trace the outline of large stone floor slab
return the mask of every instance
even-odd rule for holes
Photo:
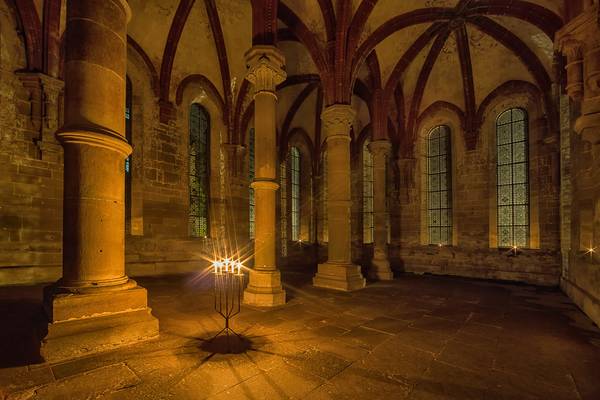
[[[349,293],[316,289],[310,283],[311,273],[287,273],[283,277],[289,301],[285,306],[269,310],[246,308],[233,321],[233,328],[245,338],[245,343],[231,342],[236,354],[221,354],[226,342],[207,342],[222,327],[222,320],[213,310],[211,282],[194,276],[140,279],[141,284],[148,289],[150,306],[162,325],[159,340],[55,364],[45,363],[39,356],[39,345],[33,321],[40,318],[41,287],[20,287],[0,288],[0,399],[178,399],[372,399],[600,399],[600,331],[558,290],[530,286],[440,277],[403,276],[395,281],[369,284],[365,290]]]

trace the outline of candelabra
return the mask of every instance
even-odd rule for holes
[[[244,286],[244,280],[245,276],[242,269],[243,267],[240,262],[236,262],[227,258],[221,261],[217,261],[213,262],[214,287],[214,310],[224,318],[225,322],[225,327],[213,337],[211,341],[224,334],[227,338],[228,350],[229,348],[229,339],[230,333],[242,339],[230,326],[230,320],[235,316],[240,313]]]

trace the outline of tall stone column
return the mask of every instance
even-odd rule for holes
[[[125,218],[124,207],[124,162],[132,149],[125,139],[126,35],[130,9],[125,0],[79,0],[69,2],[67,12],[65,78],[65,125],[56,135],[64,149],[64,168],[63,276],[58,282],[45,290],[44,299],[45,310],[49,319],[48,334],[42,345],[42,353],[48,362],[82,355],[158,336],[158,322],[151,314],[147,304],[147,292],[126,276],[124,261]]]
[[[351,209],[350,132],[355,113],[350,105],[335,104],[325,109],[321,116],[327,145],[327,181],[328,197],[327,201],[329,242],[328,243],[328,262],[318,265],[318,271],[313,280],[314,286],[346,291],[356,290],[365,287],[365,280],[361,273],[360,266],[353,264],[351,257]]]
[[[255,241],[254,268],[250,272],[249,284],[244,293],[244,303],[252,305],[270,307],[285,304],[285,292],[282,287],[280,273],[276,266],[276,193],[279,188],[277,181],[276,120],[276,109],[277,105],[276,86],[285,80],[286,74],[284,70],[285,60],[283,54],[274,46],[260,46],[252,47],[245,55],[248,68],[247,80],[254,84],[254,93],[255,115],[254,119],[255,137],[255,178],[251,185],[254,190],[255,202]]]
[[[374,233],[374,253],[369,274],[373,279],[384,280],[392,280],[393,276],[388,258],[387,243],[388,234],[387,229],[388,213],[387,209],[386,172],[386,166],[391,148],[391,143],[387,140],[377,140],[369,143],[369,149],[373,156],[373,191]]]
[[[556,34],[556,47],[567,59],[567,90],[575,109],[581,111],[574,127],[575,135],[571,135],[571,162],[570,174],[572,189],[569,201],[571,217],[571,245],[568,262],[563,269],[561,287],[585,313],[597,323],[600,323],[600,288],[594,283],[600,281],[600,272],[598,268],[600,249],[600,4],[591,0],[585,0],[584,11],[566,24]]]

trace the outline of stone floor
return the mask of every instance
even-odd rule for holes
[[[225,347],[225,341],[206,342],[223,324],[214,312],[209,282],[193,277],[179,277],[140,279],[140,283],[148,288],[152,307],[161,324],[160,340],[49,366],[39,360],[38,345],[29,334],[32,323],[40,314],[41,287],[0,288],[0,399],[249,399],[305,398],[316,399],[600,399],[600,331],[559,291],[528,286],[440,277],[403,276],[390,283],[374,283],[356,293],[338,293],[312,288],[309,274],[288,273],[284,276],[290,301],[283,308],[267,311],[244,308],[234,320],[234,328],[245,337],[244,343],[232,342],[232,351],[245,343],[249,349],[237,354],[221,354]]]

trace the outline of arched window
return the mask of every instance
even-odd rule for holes
[[[427,138],[427,198],[429,243],[437,245],[452,245],[452,190],[451,185],[452,181],[451,170],[451,148],[450,129],[446,126],[438,126],[431,130]]]
[[[280,193],[281,197],[280,216],[280,224],[281,246],[281,256],[287,256],[287,242],[288,238],[287,233],[287,171],[286,162],[284,161],[280,163]]]
[[[131,234],[131,214],[132,192],[132,159],[133,155],[129,155],[125,161],[125,228],[126,234]],[[128,76],[126,79],[126,90],[125,113],[125,134],[127,142],[132,146],[132,83]]]
[[[370,139],[366,139],[363,144],[362,153],[363,177],[363,205],[362,209],[363,221],[363,243],[373,243],[374,231],[374,218],[373,199],[374,195],[373,190],[373,157],[368,147],[370,143]]]
[[[209,224],[210,163],[210,118],[206,110],[198,104],[192,104],[190,109],[189,126],[189,183],[190,197],[189,220],[189,228],[190,236],[195,237],[208,237],[210,233]]]
[[[254,181],[255,175],[255,131],[252,127],[249,132],[249,142],[248,146],[249,150],[249,180],[251,184]],[[255,201],[254,190],[251,186],[249,189],[249,236],[251,240],[255,238]]]
[[[512,108],[499,115],[496,122],[497,146],[497,203],[498,247],[529,247],[529,210],[528,131],[528,117],[524,110],[517,108]]]
[[[301,162],[300,153],[297,147],[292,147],[290,150],[290,157],[289,161],[290,165],[291,191],[291,240],[296,241],[300,240],[300,212],[301,190],[300,180],[301,168]]]

